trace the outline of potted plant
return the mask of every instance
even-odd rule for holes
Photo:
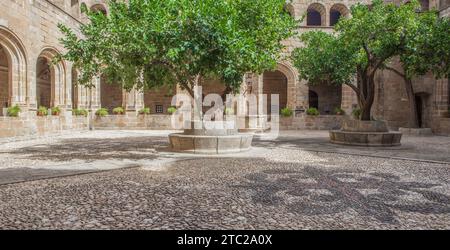
[[[113,114],[116,115],[122,115],[126,112],[125,111],[123,107],[117,107],[113,109]]]
[[[306,112],[308,114],[306,115],[313,116],[319,116],[320,114],[320,113],[317,108],[311,107],[312,108],[308,108]]]
[[[287,107],[286,107],[282,109],[281,108],[281,113],[282,117],[292,117],[293,115],[293,110]]]
[[[87,117],[88,113],[88,111],[84,109],[74,109],[73,111],[73,115],[78,116],[83,116]]]
[[[98,109],[95,113],[96,116],[100,117],[104,117],[108,115],[109,113],[109,111],[108,110],[104,108],[99,108],[101,109]]]
[[[43,106],[40,106],[37,111],[37,115],[40,116],[46,116],[48,115],[48,111],[47,107]]]
[[[51,109],[51,114],[54,116],[59,116],[61,111],[59,107],[54,107],[52,108]]]
[[[340,107],[336,107],[334,110],[334,113],[337,115],[345,115],[345,111],[341,108]]]
[[[16,106],[10,107],[9,108],[8,107],[7,112],[6,112],[9,117],[18,117],[20,112],[21,112],[21,110],[19,106],[18,105],[14,105]]]
[[[352,111],[352,115],[354,119],[359,120],[361,116],[361,109],[359,108],[357,108]]]
[[[177,110],[177,108],[173,106],[172,106],[168,108],[167,111],[169,114],[172,114],[176,112]]]
[[[140,115],[149,115],[150,113],[150,108],[146,107],[143,108],[138,111],[139,116]]]

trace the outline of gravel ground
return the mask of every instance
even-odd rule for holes
[[[5,185],[0,185],[0,228],[5,229],[450,229],[450,165],[422,162],[320,152],[316,153],[293,147],[292,143],[263,148],[264,142],[256,141],[254,150],[246,153],[222,157],[214,157],[175,155],[165,151],[164,134],[155,133],[151,144],[141,132],[99,132],[94,136],[90,133],[55,138],[11,143],[1,146],[2,154],[14,159],[0,158],[0,166],[19,167],[29,164],[50,164],[72,162],[96,162],[104,158],[139,162],[141,167],[91,174]]]

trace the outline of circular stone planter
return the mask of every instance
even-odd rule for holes
[[[173,151],[200,154],[221,154],[242,152],[250,149],[253,138],[253,134],[247,133],[238,133],[237,129],[187,129],[182,133],[175,133],[169,135],[170,144]]]
[[[387,147],[400,146],[401,144],[402,133],[389,131],[387,127],[385,122],[379,121],[369,121],[349,120],[345,120],[343,123],[342,130],[334,130],[330,131],[330,140],[332,143],[346,145],[362,146],[377,147]]]

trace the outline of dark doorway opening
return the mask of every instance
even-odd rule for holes
[[[309,106],[310,108],[314,108],[319,109],[319,98],[317,93],[313,91],[309,90]]]
[[[418,121],[419,128],[422,128],[423,126],[423,100],[421,96],[417,95],[415,97]]]

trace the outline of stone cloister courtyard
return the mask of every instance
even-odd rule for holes
[[[282,131],[276,140],[266,140],[256,133],[251,151],[217,156],[174,153],[169,150],[168,131],[97,130],[20,140],[2,139],[0,149],[0,228],[5,229],[450,229],[450,141],[448,137],[432,136],[404,136],[401,147],[377,148],[339,146],[329,143],[328,131]]]

